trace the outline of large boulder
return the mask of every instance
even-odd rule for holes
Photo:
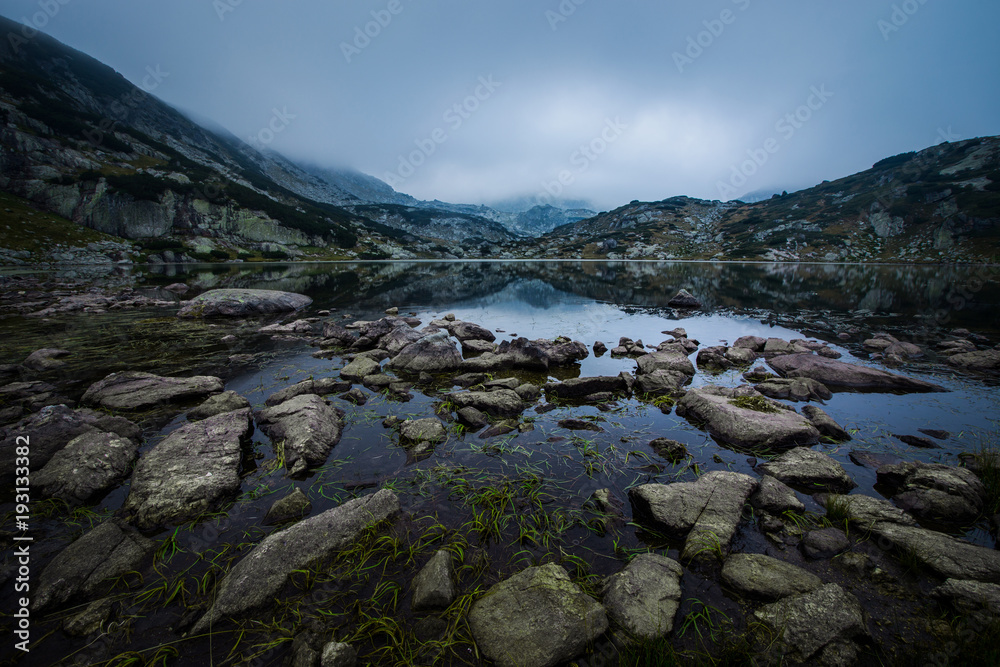
[[[127,572],[138,569],[143,559],[156,545],[140,534],[111,519],[99,525],[87,532],[56,555],[41,572],[31,603],[31,608],[36,611],[51,607],[56,607],[78,595],[87,596],[93,595],[106,580],[118,577]]]
[[[669,558],[653,553],[639,554],[619,572],[609,577],[602,592],[604,607],[611,618],[634,637],[652,639],[664,636],[671,632],[682,595],[681,580],[683,570],[680,564]]]
[[[304,295],[280,291],[253,289],[219,289],[206,292],[194,298],[178,312],[178,317],[187,319],[203,317],[249,317],[285,313],[298,310],[311,304],[313,299]]]
[[[225,576],[219,585],[210,608],[195,625],[191,632],[197,634],[209,629],[223,618],[236,616],[248,611],[261,608],[270,603],[281,590],[293,572],[323,561],[351,544],[365,531],[397,514],[401,510],[397,496],[386,488],[374,494],[355,499],[270,535],[259,544]]]
[[[693,377],[696,373],[694,365],[683,351],[669,350],[656,352],[642,356],[637,361],[637,375],[643,375],[652,373],[657,370],[674,371]]]
[[[462,363],[462,355],[445,331],[436,331],[425,335],[402,348],[396,356],[389,362],[389,366],[395,370],[416,375],[423,372],[434,374],[452,372],[456,371]]]
[[[911,393],[944,392],[949,391],[938,385],[882,370],[835,360],[812,354],[785,354],[771,359],[769,363],[772,368],[787,378],[796,378],[801,377],[814,379],[829,387],[847,390],[878,391]]]
[[[891,464],[880,467],[877,472],[878,481],[883,487],[891,490],[893,501],[900,507],[921,519],[938,524],[963,525],[973,522],[983,513],[988,492],[983,484],[973,472],[965,468],[952,467],[941,464],[928,464],[920,462],[911,463]]]
[[[179,522],[215,509],[228,497],[236,494],[240,485],[239,469],[242,458],[242,446],[248,442],[253,430],[251,410],[247,408],[187,424],[174,431],[141,458],[133,474],[129,495],[122,509],[132,517],[132,522],[141,529],[152,529],[170,522]]]
[[[818,443],[821,434],[810,421],[784,405],[765,398],[746,385],[735,389],[709,385],[690,390],[677,404],[677,414],[692,421],[705,424],[712,435],[719,439],[736,446],[750,449],[777,450]]]
[[[565,569],[555,564],[529,568],[494,586],[471,607],[469,623],[480,651],[500,667],[551,667],[571,660],[585,650],[588,644],[605,632],[608,626],[607,616],[602,606],[585,594],[571,581]]]
[[[547,396],[559,398],[584,398],[592,394],[605,393],[621,394],[628,393],[629,389],[627,381],[620,376],[605,376],[574,378],[568,379],[561,382],[549,382],[544,388]]]
[[[685,289],[680,289],[674,297],[668,302],[668,306],[675,308],[690,309],[700,308],[702,303]]]
[[[589,356],[589,350],[583,343],[565,338],[558,338],[554,340],[531,340],[521,337],[511,340],[505,340],[498,346],[496,354],[503,359],[505,367],[510,368],[540,371],[544,371],[552,367],[564,366],[585,359]]]
[[[113,373],[90,386],[83,395],[82,402],[86,405],[115,410],[142,410],[180,401],[206,397],[223,391],[223,383],[220,378],[209,376],[197,376],[188,378],[162,377],[150,373],[129,371]]]
[[[692,376],[680,371],[672,370],[657,369],[650,372],[638,375],[635,380],[635,388],[638,393],[654,396],[660,396],[676,392],[692,381]]]
[[[640,485],[629,490],[629,497],[636,519],[677,538],[687,537],[681,555],[684,560],[703,560],[724,559],[742,516],[743,505],[757,488],[759,482],[747,475],[723,471],[711,471],[694,482]]]
[[[32,485],[42,496],[59,498],[70,504],[84,503],[107,491],[126,478],[137,456],[138,444],[115,434],[92,430],[75,438],[53,456],[50,460],[32,479]]]
[[[794,595],[811,592],[822,586],[822,582],[818,577],[795,565],[761,554],[732,554],[727,559],[722,569],[721,576],[724,584],[744,596],[757,599],[772,601]]]
[[[843,492],[854,488],[856,484],[847,474],[842,466],[826,454],[803,447],[799,447],[788,451],[773,460],[760,464],[756,470],[761,474],[767,474],[789,485],[815,492],[820,491]]]
[[[1000,584],[1000,551],[971,544],[936,531],[914,526],[909,526],[888,522],[876,522],[869,528],[876,545],[883,549],[894,549],[898,552],[907,554],[943,578],[966,579]]]
[[[278,405],[264,409],[257,418],[261,428],[275,443],[283,448],[285,466],[293,476],[303,473],[310,467],[322,465],[326,460],[331,450],[339,443],[343,428],[341,414],[324,399],[314,394],[304,394],[293,398]]]
[[[494,342],[497,339],[494,333],[482,326],[474,323],[459,321],[449,322],[448,331],[460,341],[478,340],[490,342]]]
[[[457,392],[446,395],[446,400],[451,402],[458,410],[470,407],[474,408],[493,417],[506,418],[515,417],[521,414],[528,406],[515,391],[507,389],[500,389],[495,391],[485,392]]]

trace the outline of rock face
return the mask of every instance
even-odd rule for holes
[[[710,433],[721,440],[743,448],[775,450],[817,443],[821,434],[812,423],[794,411],[781,404],[769,401],[747,386],[734,389],[708,385],[690,390],[677,404],[677,414],[690,420],[706,424]],[[765,404],[771,412],[764,412],[736,405],[733,401],[742,397],[757,398]]]
[[[454,343],[444,331],[430,333],[402,348],[398,354],[390,361],[389,366],[395,370],[416,375],[422,372],[431,373],[444,373],[457,371],[462,362],[462,357]]]
[[[32,479],[32,483],[42,496],[59,498],[71,504],[83,503],[105,492],[126,478],[137,455],[137,444],[118,435],[96,431],[92,431],[77,437],[56,453],[52,458]]]
[[[822,581],[814,575],[799,567],[762,554],[732,554],[726,561],[721,571],[722,580],[728,587],[747,597],[770,601],[813,591],[822,586]]]
[[[265,606],[280,591],[293,571],[330,557],[353,542],[364,530],[396,515],[400,509],[398,498],[393,492],[383,489],[374,494],[355,499],[268,536],[229,572],[219,585],[213,605],[191,630],[192,634],[201,633],[225,617],[238,615],[244,612]]]
[[[790,450],[773,460],[759,465],[757,469],[759,473],[769,475],[789,485],[807,489],[811,492],[823,491],[844,492],[853,488],[857,485],[847,474],[843,467],[828,455],[801,447]]]
[[[37,610],[58,606],[79,594],[92,595],[104,581],[138,568],[145,555],[154,548],[154,543],[136,532],[129,530],[113,520],[98,525],[61,551],[45,568],[40,575],[35,594],[31,601],[32,609]]]
[[[944,578],[966,579],[1000,584],[1000,551],[977,546],[951,537],[939,532],[918,527],[886,522],[876,522],[870,529],[872,534],[877,540],[876,544],[884,549],[893,549],[910,554],[925,566]]]
[[[604,606],[609,616],[620,626],[636,637],[653,638],[664,636],[671,632],[682,595],[681,580],[683,569],[676,561],[657,554],[648,553],[638,555],[621,571],[609,577],[602,593]]]
[[[413,581],[413,594],[411,607],[414,611],[418,611],[448,607],[457,595],[454,569],[451,554],[444,550],[438,550],[416,576]]]
[[[550,667],[570,660],[584,651],[588,644],[606,631],[608,622],[604,609],[572,583],[566,571],[559,565],[550,564],[529,568],[494,586],[472,606],[468,621],[481,652],[502,667]]]
[[[189,420],[194,421],[204,419],[209,417],[250,407],[249,401],[244,397],[233,391],[227,391],[210,397],[200,405],[189,411],[187,414]]]
[[[773,642],[769,650],[776,659],[783,657],[789,662],[808,664],[853,664],[853,659],[838,663],[825,658],[834,651],[841,656],[856,656],[857,649],[853,645],[853,639],[868,634],[862,607],[857,599],[835,584],[828,584],[808,593],[786,598],[755,611],[754,615],[769,631],[764,641]]]
[[[219,289],[204,293],[194,298],[178,312],[178,317],[186,319],[204,317],[249,317],[291,312],[312,304],[312,299],[304,295],[280,291],[249,289]]]
[[[676,537],[688,536],[681,556],[685,560],[696,559],[701,560],[724,559],[741,518],[743,505],[758,486],[757,480],[747,475],[721,471],[711,471],[694,482],[668,484],[648,484],[634,487],[628,492],[634,516]]]
[[[305,394],[263,410],[257,418],[262,429],[277,445],[279,441],[283,443],[285,466],[293,476],[299,474],[311,467],[321,465],[325,462],[330,452],[340,441],[343,426],[340,413],[323,399],[315,394]]]
[[[893,491],[892,498],[899,507],[924,520],[938,524],[953,525],[964,525],[975,521],[983,511],[986,499],[986,489],[976,475],[968,469],[918,462],[885,465],[879,468],[877,474],[879,483]]]
[[[941,386],[881,370],[843,362],[811,354],[786,354],[772,358],[769,363],[776,371],[789,378],[811,378],[831,387],[849,390],[880,391],[912,393],[943,392],[949,391]]]
[[[133,517],[133,524],[142,529],[151,529],[167,523],[188,519],[215,508],[227,497],[239,491],[239,470],[242,454],[241,448],[254,432],[250,409],[243,409],[185,425],[174,431],[141,458],[133,475],[129,495],[122,509]]]
[[[139,410],[153,408],[160,405],[188,399],[198,398],[221,392],[223,388],[222,379],[210,376],[197,376],[189,378],[164,377],[142,372],[119,372],[112,374],[90,386],[83,395],[82,402],[87,405],[116,410]]]

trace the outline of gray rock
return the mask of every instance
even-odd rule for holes
[[[354,388],[337,397],[359,406],[367,404],[368,397],[366,393],[358,388]]]
[[[514,390],[523,401],[530,404],[534,403],[540,399],[542,395],[541,389],[536,385],[528,383],[524,383],[517,386]]]
[[[648,444],[658,455],[672,463],[677,463],[686,459],[689,455],[687,448],[684,444],[667,438],[656,438]]]
[[[829,438],[836,442],[845,442],[851,440],[852,436],[823,410],[816,406],[808,405],[803,407],[802,411],[804,415],[820,432],[822,436]]]
[[[331,557],[336,552],[348,546],[366,530],[396,515],[401,510],[397,496],[386,488],[374,494],[355,499],[272,534],[251,550],[249,554],[232,568],[219,585],[213,605],[191,630],[191,634],[200,634],[225,617],[233,617],[248,611],[264,607],[279,593],[292,572]]]
[[[916,523],[912,516],[895,506],[887,500],[861,494],[847,495],[836,495],[830,494],[823,499],[827,507],[836,506],[841,506],[848,517],[849,522],[860,527],[866,527],[876,522],[890,522],[905,525],[915,525]]]
[[[337,642],[328,642],[323,648],[320,663],[321,667],[355,667],[357,660],[357,651],[349,644]]]
[[[323,396],[345,392],[351,388],[351,382],[334,378],[321,378],[303,381],[272,394],[265,400],[265,405],[269,407],[277,405],[301,395],[312,394]]]
[[[881,370],[843,362],[811,354],[786,354],[771,359],[769,363],[777,372],[788,378],[805,377],[817,380],[829,387],[851,390],[887,391],[911,393],[944,392],[949,391],[941,386]]]
[[[254,432],[250,408],[208,418],[180,427],[142,456],[133,474],[129,494],[122,509],[132,517],[132,522],[141,529],[151,529],[170,522],[179,522],[217,508],[226,498],[235,494],[240,486],[239,470],[242,457],[242,447]]]
[[[470,340],[461,341],[461,347],[464,355],[473,355],[489,353],[495,353],[497,349],[497,344],[482,340],[472,339]]]
[[[756,385],[755,389],[762,394],[771,398],[796,401],[825,400],[832,398],[832,394],[827,387],[820,382],[809,378],[780,378],[768,380]]]
[[[451,554],[444,550],[438,550],[414,578],[413,583],[413,593],[411,608],[415,611],[421,611],[433,609],[444,609],[452,603],[457,595],[457,590],[455,582],[455,574]]]
[[[682,555],[683,560],[697,559],[701,560],[724,559],[741,518],[744,503],[756,489],[758,484],[754,478],[743,474],[721,471],[711,471],[694,482],[640,485],[629,490],[629,498],[636,518],[676,537],[687,536]]]
[[[376,361],[366,356],[358,355],[340,371],[340,377],[351,382],[360,382],[367,376],[373,375],[381,372],[381,365]]]
[[[892,549],[910,554],[925,566],[944,578],[967,579],[992,583],[1000,583],[1000,551],[974,545],[933,530],[887,522],[877,522],[870,527],[876,545],[883,549]]]
[[[603,432],[604,429],[594,422],[586,420],[569,418],[569,419],[558,420],[557,425],[561,428],[574,431],[582,431]]]
[[[605,632],[608,622],[604,609],[571,582],[565,570],[555,563],[538,567],[531,567],[494,586],[471,607],[469,622],[476,642],[483,654],[501,667],[550,667],[570,660],[583,652],[589,643]]]
[[[679,308],[692,309],[701,307],[701,302],[687,291],[681,288],[677,293],[668,303],[668,306],[675,308]]]
[[[427,442],[433,444],[441,443],[447,441],[447,432],[444,426],[438,418],[427,418],[426,419],[414,420],[408,419],[400,424],[400,438],[405,442],[416,444],[423,442]]]
[[[473,407],[482,412],[494,417],[504,418],[515,417],[519,415],[528,407],[515,391],[502,389],[497,391],[485,392],[460,392],[448,394],[445,398],[459,409]]]
[[[227,391],[210,397],[200,405],[187,412],[187,416],[190,421],[196,421],[217,415],[250,407],[250,403],[247,399],[234,391]]]
[[[918,436],[910,435],[898,435],[894,434],[895,437],[905,444],[915,447],[926,449],[937,449],[941,447],[932,440]]]
[[[733,343],[733,347],[738,348],[748,349],[755,352],[763,352],[767,343],[767,339],[756,336],[742,336]]]
[[[770,601],[778,600],[790,596],[814,591],[823,585],[822,581],[816,576],[797,566],[762,554],[731,554],[722,568],[721,577],[725,585],[746,597]]]
[[[963,525],[973,522],[981,515],[985,506],[987,492],[983,484],[973,472],[967,469],[919,462],[881,466],[876,473],[879,483],[893,490],[892,500],[900,507],[921,519],[940,524],[952,525],[956,524]]]
[[[312,303],[312,299],[303,295],[280,291],[249,289],[219,289],[206,292],[194,298],[178,312],[178,317],[187,319],[217,317],[249,317],[290,312],[306,307]]]
[[[788,511],[799,513],[805,512],[805,504],[799,500],[794,491],[784,483],[769,475],[764,475],[761,479],[757,490],[750,499],[751,507],[779,516]]]
[[[300,474],[310,467],[322,465],[326,460],[330,452],[340,441],[343,425],[340,413],[323,399],[315,394],[305,394],[264,410],[258,415],[258,421],[263,431],[276,443],[283,442],[285,465],[292,475]]]
[[[659,369],[648,373],[637,376],[635,385],[639,393],[657,396],[672,394],[691,382],[692,376],[680,371]]]
[[[608,349],[604,342],[596,341],[593,346],[593,350],[595,357],[602,357],[607,351]]]
[[[803,447],[799,447],[786,452],[775,459],[759,465],[757,469],[760,474],[767,474],[787,484],[814,492],[821,491],[843,492],[853,488],[857,485],[847,474],[843,467],[828,455]]]
[[[672,559],[657,554],[645,553],[636,556],[619,572],[609,577],[602,593],[604,606],[611,619],[635,637],[651,639],[668,635],[673,629],[675,617],[682,597],[681,579],[683,572],[682,566]]]
[[[757,353],[752,349],[743,347],[735,346],[727,349],[724,354],[725,358],[737,366],[748,366],[754,362],[758,357]]]
[[[658,370],[673,371],[679,372],[692,377],[697,373],[693,364],[683,351],[670,351],[659,351],[642,356],[637,361],[637,376],[646,375]]]
[[[69,351],[51,348],[44,348],[33,352],[22,362],[22,366],[32,371],[41,372],[55,369],[65,365],[61,358],[72,354]]]
[[[275,525],[289,521],[300,519],[308,515],[312,510],[312,504],[300,488],[296,487],[291,493],[273,503],[267,512],[263,520],[264,525]]]
[[[810,349],[804,345],[791,342],[776,338],[768,338],[765,342],[763,353],[767,358],[771,358],[780,355],[800,353],[811,353]]]
[[[474,323],[460,321],[456,321],[449,324],[448,329],[451,334],[460,341],[479,340],[491,342],[495,342],[496,338],[494,333],[482,326]]]
[[[103,598],[90,603],[82,612],[67,619],[62,626],[67,635],[78,637],[85,637],[100,630],[102,626],[110,616],[114,602],[113,598]]]
[[[690,420],[705,424],[712,435],[731,444],[749,449],[779,450],[797,446],[813,444],[819,441],[819,431],[808,420],[782,404],[766,400],[748,386],[733,389],[708,385],[689,390],[677,405],[677,414]],[[768,405],[774,412],[764,412],[735,405],[733,401],[741,397],[759,398]]]
[[[417,330],[407,325],[401,323],[379,339],[379,345],[389,353],[390,357],[394,357],[409,345],[416,342],[422,338],[424,334]]]
[[[802,542],[802,549],[806,556],[812,559],[828,559],[842,553],[850,548],[850,541],[842,529],[830,527],[806,532]]]
[[[621,376],[593,377],[573,378],[560,382],[551,382],[545,385],[544,389],[548,397],[576,399],[585,397],[596,393],[609,392],[615,394],[623,394],[628,393],[629,389],[625,380]]]
[[[723,371],[734,367],[736,365],[726,357],[727,348],[724,346],[714,346],[712,347],[704,348],[699,351],[696,359],[698,367],[704,370],[711,371]]]
[[[1000,615],[1000,585],[968,580],[962,580],[950,578],[933,590],[930,595],[940,600],[948,602],[957,613],[964,616],[970,616],[984,611],[995,618]]]
[[[949,364],[963,369],[980,371],[1000,369],[1000,350],[995,349],[962,353],[951,356],[947,360]]]
[[[767,605],[754,612],[754,616],[769,631],[765,639],[769,644],[769,651],[777,662],[784,658],[787,662],[814,664],[825,662],[818,658],[825,648],[845,643],[851,644],[853,639],[868,635],[863,609],[857,599],[835,584],[827,584],[811,592],[786,598]]]
[[[86,405],[116,410],[137,410],[148,409],[169,403],[203,397],[223,391],[223,383],[220,378],[208,376],[198,376],[187,378],[164,377],[142,372],[116,372],[91,385],[83,395],[82,402]]]
[[[466,407],[457,411],[456,416],[460,423],[470,430],[477,431],[485,426],[489,423],[486,415],[478,409],[471,407]]]
[[[32,486],[44,497],[57,497],[71,504],[84,503],[107,491],[128,477],[132,463],[136,460],[138,447],[135,442],[114,434],[97,431],[90,431],[74,438],[63,448],[55,453],[48,463],[32,478]]]
[[[87,532],[56,555],[42,571],[30,607],[36,611],[61,605],[77,595],[88,596],[96,592],[107,579],[115,578],[138,568],[143,559],[155,546],[152,541],[110,519]]]
[[[390,362],[389,366],[395,370],[416,375],[422,372],[434,374],[452,372],[458,370],[462,363],[462,356],[446,332],[442,331],[427,334],[403,348]]]

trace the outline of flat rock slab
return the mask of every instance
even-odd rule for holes
[[[105,580],[117,577],[130,571],[138,569],[143,559],[154,547],[154,542],[112,520],[101,524],[87,532],[56,555],[39,576],[37,587],[31,601],[31,608],[37,611],[49,607],[56,607],[78,595],[87,596],[93,594]]]
[[[322,465],[341,438],[343,427],[341,414],[324,399],[314,394],[304,394],[293,398],[278,405],[264,409],[257,417],[263,431],[283,450],[286,469],[293,475],[299,474],[311,467]]]
[[[854,638],[864,636],[868,633],[861,605],[855,597],[835,584],[828,584],[808,593],[787,598],[765,606],[754,612],[754,616],[771,632],[763,639],[771,644],[770,649],[772,656],[780,656],[795,663],[815,664],[820,661],[819,654],[828,646],[852,642]]]
[[[128,477],[131,466],[137,457],[138,444],[115,434],[96,431],[91,431],[75,438],[55,454],[52,458],[32,479],[32,485],[42,496],[59,498],[70,504],[82,504],[107,491]]]
[[[727,388],[710,385],[689,390],[677,405],[677,414],[690,420],[705,424],[712,435],[726,442],[739,447],[772,451],[819,443],[820,432],[809,420],[783,405],[769,400],[758,394],[751,387]],[[757,398],[771,408],[774,412],[764,412],[735,405],[733,401],[742,397]]]
[[[816,576],[797,566],[762,554],[731,554],[726,561],[721,572],[723,582],[729,587],[745,597],[770,601],[778,600],[790,596],[814,591],[823,585],[822,581]]]
[[[203,317],[249,317],[290,312],[298,310],[311,304],[313,299],[304,295],[281,291],[250,289],[219,289],[206,292],[194,298],[178,312],[178,317],[188,319]]]
[[[479,649],[500,667],[550,667],[570,660],[584,651],[589,643],[605,632],[608,626],[607,616],[602,606],[585,594],[571,581],[565,569],[555,563],[538,567],[531,567],[494,586],[471,607],[469,622]]]
[[[266,406],[271,407],[301,395],[314,394],[321,396],[345,392],[351,389],[351,382],[334,378],[322,378],[303,381],[272,394],[265,401]]]
[[[799,447],[786,452],[773,460],[760,464],[756,470],[761,474],[767,474],[787,484],[813,493],[822,491],[835,492],[843,492],[854,488],[856,484],[847,474],[842,466],[826,454],[803,447]]]
[[[667,484],[648,484],[634,487],[628,492],[635,516],[676,537],[688,536],[681,555],[684,560],[710,560],[726,556],[733,536],[740,521],[744,504],[758,486],[758,481],[747,475],[723,471],[711,471],[694,482]]]
[[[246,408],[185,425],[174,431],[141,458],[133,474],[129,495],[122,509],[132,516],[133,524],[142,529],[151,529],[172,522],[179,522],[217,508],[223,500],[237,492],[240,485],[239,472],[243,446],[253,433],[251,410]]]
[[[210,376],[198,376],[187,378],[165,377],[143,372],[129,372],[113,373],[91,385],[83,395],[82,402],[86,405],[116,410],[143,410],[174,402],[204,397],[223,391],[224,386],[221,378]]]
[[[637,556],[621,571],[609,577],[603,591],[603,604],[609,616],[633,636],[650,639],[664,636],[672,631],[682,595],[681,580],[683,569],[676,561],[658,554],[646,553]]]
[[[248,611],[264,607],[280,592],[292,572],[322,561],[348,546],[367,529],[396,515],[401,510],[397,496],[386,488],[374,494],[355,499],[268,536],[229,572],[219,585],[213,605],[192,629],[191,634],[199,634],[223,618],[237,616]]]
[[[608,392],[616,394],[628,393],[630,389],[626,380],[620,376],[600,376],[568,379],[562,382],[554,382],[546,384],[544,388],[547,397],[568,398],[583,398],[593,394]]]
[[[507,389],[501,389],[490,392],[460,392],[448,394],[445,398],[460,410],[464,408],[471,407],[493,417],[506,418],[515,417],[521,414],[528,406],[515,391]]]
[[[912,393],[947,392],[948,390],[938,385],[882,370],[835,360],[811,354],[788,354],[771,358],[769,363],[772,368],[787,378],[805,377],[817,380],[828,387],[849,390],[878,391]]]
[[[888,522],[911,526],[916,525],[915,519],[905,511],[897,507],[887,500],[861,494],[852,495],[828,495],[825,500],[827,506],[840,504],[848,516],[848,520],[853,524],[864,528],[876,522]]]
[[[878,483],[893,489],[892,499],[897,505],[923,520],[942,525],[966,525],[975,521],[983,512],[987,496],[986,488],[976,475],[969,469],[919,462],[884,465],[877,470]]]
[[[923,564],[943,578],[966,579],[991,583],[1000,583],[1000,551],[974,545],[939,532],[918,527],[901,525],[887,522],[876,522],[870,529],[873,536],[877,539],[876,544],[881,548],[908,552]]]

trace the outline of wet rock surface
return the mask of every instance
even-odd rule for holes
[[[326,401],[315,394],[304,394],[263,410],[258,416],[258,423],[274,442],[281,442],[285,465],[291,475],[296,475],[305,472],[309,467],[321,465],[325,462],[331,450],[339,443],[343,429],[342,415]]]
[[[280,291],[253,289],[219,289],[206,292],[194,298],[177,313],[179,318],[249,317],[291,312],[305,307],[312,303],[312,299],[304,295]]]
[[[820,578],[795,565],[761,554],[731,554],[726,560],[721,572],[721,577],[724,584],[738,593],[749,598],[772,601],[799,594],[812,592],[824,584]]]
[[[834,360],[811,354],[787,354],[770,359],[769,365],[787,378],[810,378],[818,381],[829,387],[844,390],[887,391],[917,393],[946,391],[943,387],[920,380],[878,369]]]
[[[73,439],[63,448],[56,452],[46,465],[31,480],[42,497],[60,498],[70,504],[84,503],[106,492],[128,477],[132,463],[136,460],[138,447],[136,443],[118,435],[99,431],[91,431]]]
[[[891,491],[893,501],[901,508],[919,518],[939,524],[960,525],[967,524],[978,518],[983,511],[987,495],[986,488],[974,473],[968,469],[920,462],[884,465],[877,470],[878,482]]]
[[[619,572],[610,576],[602,592],[602,603],[609,617],[634,637],[652,639],[669,634],[673,629],[682,594],[681,581],[684,569],[676,561],[657,554],[640,554],[633,559]]]
[[[82,402],[87,405],[116,410],[144,410],[179,401],[199,398],[224,391],[222,379],[210,376],[197,376],[188,378],[162,377],[150,373],[129,371],[112,374],[90,386],[83,395]]]
[[[802,447],[798,447],[789,451],[772,460],[759,465],[756,470],[762,474],[766,474],[791,486],[807,489],[811,492],[824,491],[846,491],[854,488],[856,484],[847,474],[842,466],[826,454]]]

